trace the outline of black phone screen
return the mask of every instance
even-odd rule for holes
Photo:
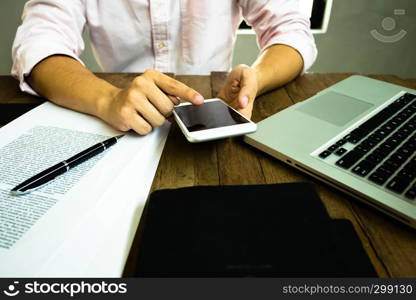
[[[250,123],[248,121],[232,109],[220,101],[214,101],[212,102],[207,102],[201,105],[191,105],[175,107],[174,110],[182,121],[190,133],[191,132],[221,127],[246,123]]]

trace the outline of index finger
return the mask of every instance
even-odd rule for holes
[[[180,98],[190,102],[196,105],[203,104],[205,98],[193,89],[182,83],[160,72],[154,79],[155,84],[162,90],[166,93]]]

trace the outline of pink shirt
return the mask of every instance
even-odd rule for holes
[[[256,31],[259,48],[263,50],[273,44],[286,44],[296,49],[302,55],[304,62],[304,71],[312,65],[317,53],[310,27],[309,18],[300,7],[302,0],[110,0],[31,0],[26,3],[23,15],[23,23],[18,29],[13,48],[13,62],[12,75],[20,80],[20,86],[23,91],[34,93],[24,79],[35,65],[43,59],[54,54],[65,54],[80,61],[79,56],[84,49],[82,33],[85,28],[89,30],[95,56],[103,71],[112,72],[140,72],[152,67],[163,72],[171,72],[179,74],[208,74],[212,71],[226,71],[230,69],[233,48],[238,27],[243,17]]]

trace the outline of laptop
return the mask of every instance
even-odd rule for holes
[[[356,198],[365,202],[409,226],[416,228],[416,91],[399,86],[361,76],[352,76],[322,91],[311,98],[290,107],[258,123],[258,132],[245,136],[244,140],[249,144],[302,171]]]

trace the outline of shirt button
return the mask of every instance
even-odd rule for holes
[[[161,49],[166,47],[166,44],[164,42],[160,42],[158,45],[158,48]]]

